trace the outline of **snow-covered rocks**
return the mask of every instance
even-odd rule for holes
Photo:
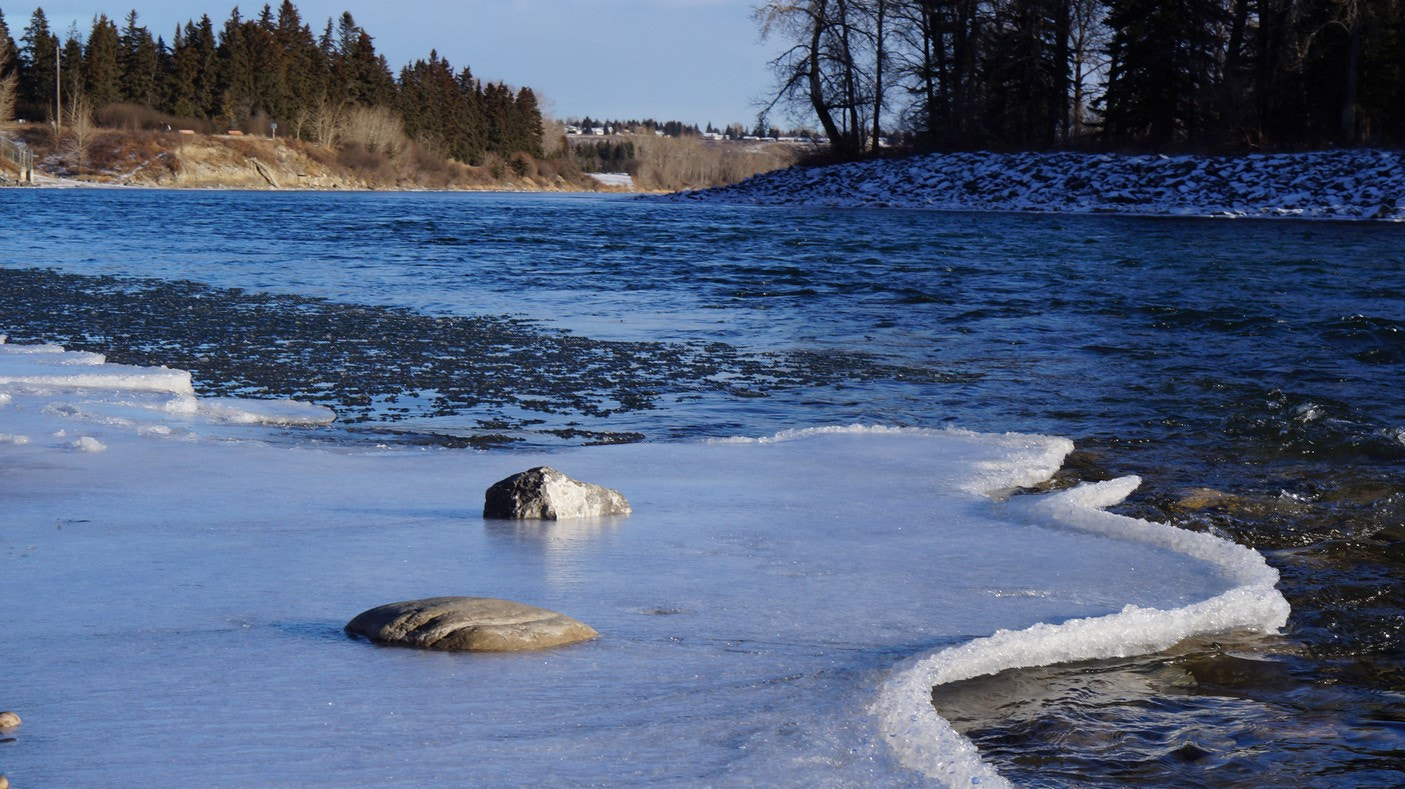
[[[525,651],[565,645],[595,638],[599,635],[593,628],[568,616],[540,608],[512,601],[477,597],[437,597],[388,604],[365,611],[351,620],[344,628],[349,634],[361,636],[378,643],[444,651]]]
[[[589,483],[580,482],[550,467],[544,466],[524,471],[495,483],[485,493],[484,517],[498,519],[537,519],[556,520],[631,514],[632,510],[624,496],[617,491]]]
[[[935,154],[899,160],[879,160],[813,168],[796,168],[766,173],[731,186],[676,195],[671,199],[713,202],[840,207],[872,207],[1193,216],[1405,220],[1405,156],[1395,151],[1344,150],[1294,154],[1253,154],[1237,157],[1209,157],[1059,153],[996,154],[992,153]]]

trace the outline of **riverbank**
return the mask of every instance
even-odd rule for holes
[[[294,140],[230,134],[100,130],[79,150],[71,144],[57,149],[48,144],[47,130],[21,128],[14,136],[24,141],[37,156],[33,186],[128,186],[150,188],[199,189],[353,191],[378,190],[479,190],[552,192],[629,191],[628,187],[600,183],[568,164],[516,155],[512,158],[496,158],[477,166],[442,160],[408,149],[392,155],[355,146],[326,147]],[[18,177],[17,168],[0,166],[0,184],[14,184]]]
[[[896,160],[879,160],[811,168],[795,168],[763,174],[731,186],[677,194],[670,199],[725,203],[835,207],[884,207],[962,211],[1012,211],[1218,217],[1273,217],[1405,221],[1405,157],[1395,151],[1345,150],[1294,154],[1254,154],[1238,157],[1210,157],[1058,153],[981,153],[935,154]]]

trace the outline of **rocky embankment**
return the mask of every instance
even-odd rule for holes
[[[172,148],[127,175],[112,180],[126,184],[161,187],[188,188],[271,189],[287,188],[302,189],[369,189],[366,179],[331,163],[318,161],[305,152],[273,140],[202,137],[185,140],[178,139]]]
[[[588,191],[612,189],[575,173],[565,174],[532,166],[516,173],[505,161],[493,166],[474,167],[455,162],[433,161],[410,152],[394,157],[286,140],[242,135],[216,135],[105,130],[97,134],[81,158],[70,147],[53,149],[47,139],[28,140],[38,156],[34,172],[34,184],[74,186],[95,185],[189,189],[292,190],[419,190]],[[13,184],[19,179],[15,166],[0,158],[0,184]]]
[[[898,160],[879,160],[813,168],[795,168],[763,174],[731,186],[677,194],[672,199],[732,203],[842,207],[889,207],[918,209],[1246,217],[1284,217],[1405,221],[1405,156],[1395,151],[1348,150],[1297,154],[1255,154],[1233,157],[1207,157],[1060,153],[1052,154],[936,154]]]

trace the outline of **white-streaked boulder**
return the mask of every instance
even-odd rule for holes
[[[570,644],[595,638],[599,635],[592,627],[565,615],[514,601],[479,597],[437,597],[386,604],[366,611],[353,618],[344,628],[349,634],[361,636],[378,643],[441,651],[487,651],[498,652],[534,650]]]
[[[542,466],[519,473],[493,484],[485,493],[484,517],[499,519],[541,519],[554,520],[631,514],[632,509],[624,496],[617,491],[593,484],[578,481],[551,467]]]

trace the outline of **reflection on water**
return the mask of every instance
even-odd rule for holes
[[[527,561],[538,561],[549,584],[558,587],[567,587],[585,580],[583,576],[596,569],[582,554],[583,550],[602,540],[607,540],[628,521],[627,517],[614,516],[557,520],[506,520],[484,519],[484,527],[488,540],[501,550],[516,553]]]

